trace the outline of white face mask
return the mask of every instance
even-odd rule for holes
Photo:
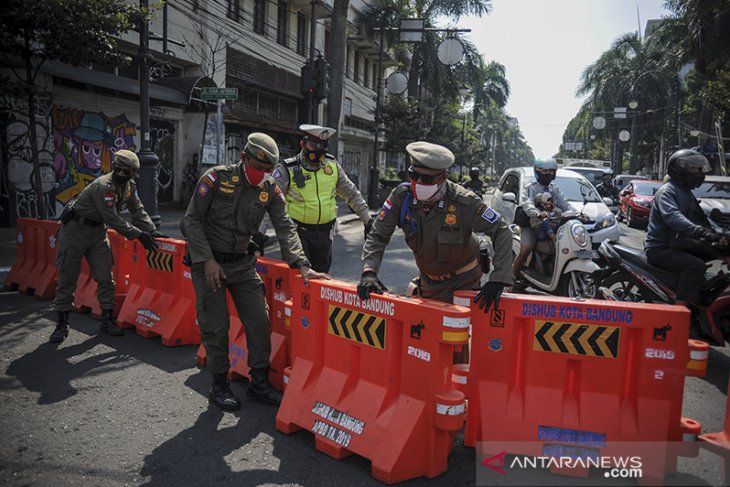
[[[433,197],[439,190],[441,185],[435,185],[437,184],[429,185],[415,183],[415,187],[414,190],[416,198],[421,201],[426,201]]]

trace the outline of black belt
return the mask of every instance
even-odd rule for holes
[[[232,263],[237,262],[243,259],[247,254],[243,253],[239,254],[240,253],[225,253],[213,251],[212,253],[216,261],[220,263]]]
[[[75,214],[70,218],[73,220],[91,227],[95,227],[99,226],[103,224],[103,222],[94,220],[78,215],[79,214]]]
[[[316,232],[329,232],[332,228],[336,220],[333,220],[330,222],[322,224],[309,224],[305,223],[292,219],[293,222],[300,228],[307,231]]]

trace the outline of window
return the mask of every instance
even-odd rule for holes
[[[325,59],[329,61],[329,50],[330,32],[327,30],[325,30],[325,35],[324,42],[325,40],[324,49],[324,55]]]
[[[227,0],[227,11],[226,15],[228,18],[237,22],[240,20],[240,0]]]
[[[350,46],[348,45],[346,46],[345,61],[345,74],[346,78],[352,78],[352,73],[350,70]]]
[[[345,96],[343,105],[343,109],[345,116],[351,116],[352,114],[352,99]]]
[[[369,86],[369,70],[370,64],[366,57],[364,62],[363,77],[363,86],[366,88],[370,87]]]
[[[305,55],[306,47],[306,18],[303,13],[299,12],[297,15],[297,41],[296,52],[301,55]]]
[[[377,64],[373,64],[372,77],[372,81],[371,85],[375,91],[378,89],[378,81]]]
[[[253,16],[254,32],[262,35],[265,34],[266,7],[266,0],[254,0],[254,18]]]
[[[278,1],[277,24],[277,43],[278,43],[284,46],[288,46],[288,4],[284,1]]]
[[[360,56],[359,52],[355,49],[354,58],[354,73],[353,78],[356,83],[359,82],[359,77],[360,71],[359,67],[360,63]]]

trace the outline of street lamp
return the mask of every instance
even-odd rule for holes
[[[459,172],[461,178],[464,174],[463,169],[463,164],[465,157],[465,129],[466,123],[467,113],[465,109],[466,101],[469,91],[468,87],[464,85],[459,90],[460,97],[463,101],[462,109],[464,109],[464,112],[462,120],[461,147],[461,154],[459,166]]]

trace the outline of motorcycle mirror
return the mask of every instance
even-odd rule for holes
[[[516,201],[516,196],[515,194],[511,192],[507,192],[502,196],[502,200],[508,202],[515,203]]]
[[[613,200],[611,198],[607,197],[603,197],[602,199],[604,203],[608,206],[610,206],[613,204]]]
[[[717,208],[715,208],[711,210],[709,215],[709,219],[721,226],[723,222],[722,221],[722,212]]]

